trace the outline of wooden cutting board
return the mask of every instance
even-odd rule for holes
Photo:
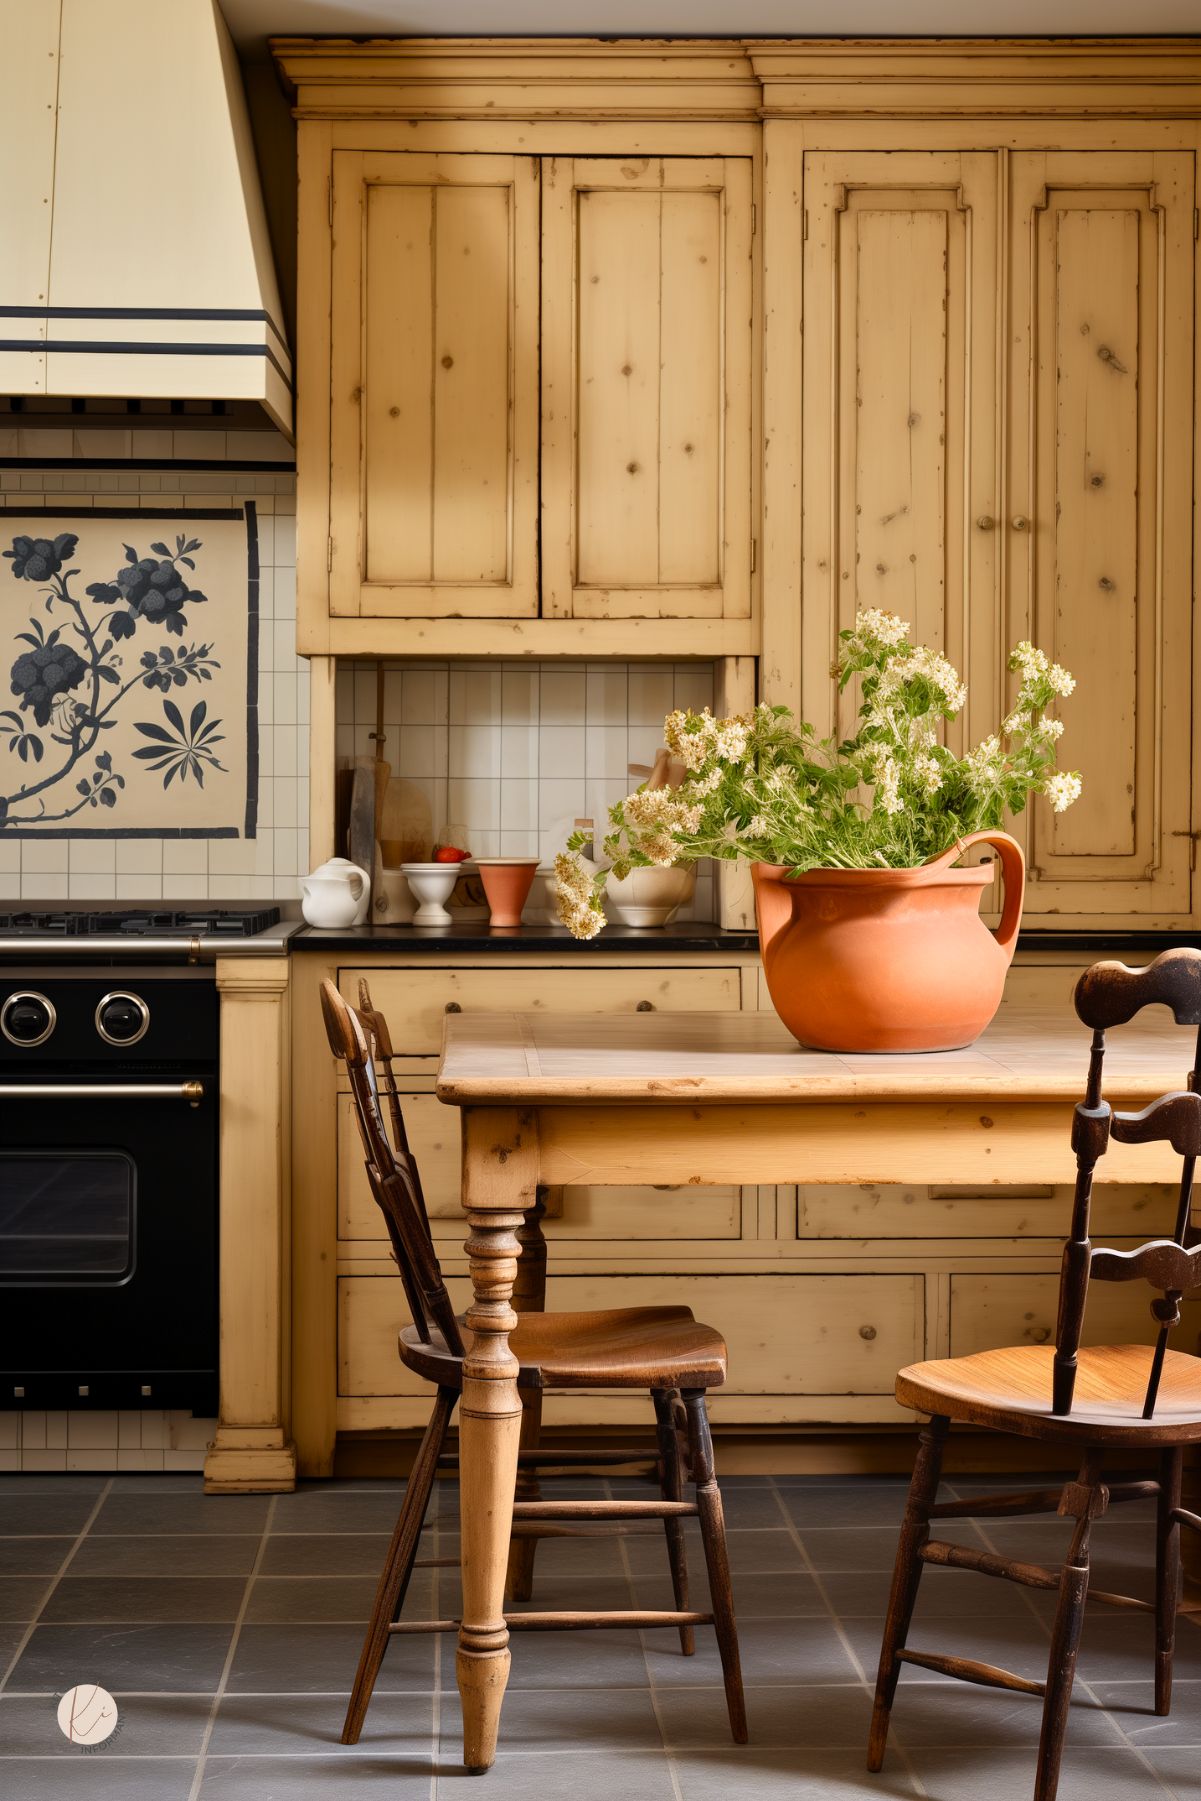
[[[379,833],[381,844],[400,844],[400,857],[389,852],[389,862],[424,861],[430,857],[433,839],[432,810],[428,796],[417,783],[402,777],[393,777],[387,782],[384,794]]]

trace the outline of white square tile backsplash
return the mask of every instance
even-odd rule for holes
[[[7,453],[23,458],[22,468],[0,470],[0,493],[5,503],[72,507],[166,505],[236,506],[253,498],[258,512],[260,552],[260,780],[258,838],[236,844],[232,860],[224,840],[205,843],[146,840],[115,844],[111,841],[28,841],[0,847],[0,899],[35,903],[80,900],[140,902],[198,900],[233,903],[260,900],[298,901],[299,877],[307,871],[308,672],[295,652],[295,476],[241,472],[246,462],[291,461],[291,447],[274,432],[71,429],[56,427],[14,428]],[[137,461],[226,459],[228,468],[218,471],[88,468],[89,457]],[[78,470],[53,470],[39,466],[39,459],[74,457]]]
[[[419,783],[430,798],[435,834],[439,839],[464,839],[480,855],[537,855],[549,862],[579,817],[591,818],[602,833],[608,808],[638,783],[628,772],[629,763],[649,764],[662,740],[663,718],[675,706],[712,706],[715,672],[709,663],[488,665],[461,663],[384,666],[384,756],[395,774]],[[338,754],[341,761],[375,756],[376,664],[354,662],[338,668],[336,704]],[[714,916],[713,884],[708,866],[703,864],[690,916],[705,919]]]

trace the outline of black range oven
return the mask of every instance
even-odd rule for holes
[[[104,932],[67,934],[62,944],[39,932],[23,956],[0,922],[0,1409],[172,1407],[215,1413],[218,1379],[218,1000],[213,969],[197,959],[197,936],[165,932],[139,957],[133,929],[114,935],[113,916],[102,916]]]

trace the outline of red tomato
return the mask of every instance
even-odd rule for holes
[[[468,859],[470,853],[466,850],[450,846],[435,846],[433,852],[433,861],[443,863],[459,863]]]

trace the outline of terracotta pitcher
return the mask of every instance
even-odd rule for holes
[[[996,1014],[1017,940],[1024,890],[1024,862],[1019,844],[1001,831],[972,833],[942,855],[917,868],[857,870],[816,869],[789,881],[782,867],[756,863],[752,869],[762,960],[773,1005],[787,1027],[804,1046],[847,1052],[935,1051],[962,1048],[975,1040]],[[999,928],[992,932],[978,916],[983,891],[994,877],[994,865],[951,868],[969,847],[983,842],[997,848],[1004,878],[1004,908]]]

